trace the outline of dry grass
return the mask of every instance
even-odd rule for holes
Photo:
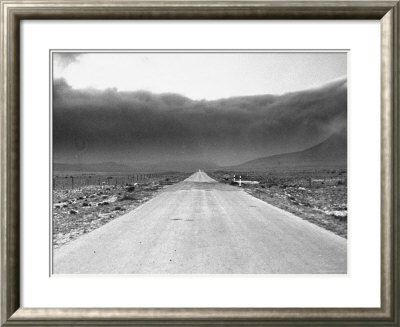
[[[131,211],[152,198],[160,192],[166,185],[177,183],[188,177],[188,174],[183,174],[177,173],[166,177],[161,176],[133,186],[133,184],[123,185],[91,185],[79,187],[72,189],[59,189],[53,190],[53,219],[52,223],[53,241],[53,247],[57,248],[101,226],[118,217]]]
[[[345,170],[330,170],[322,169],[320,170],[313,170],[282,172],[276,171],[265,173],[259,172],[243,173],[221,171],[208,173],[209,175],[220,182],[231,183],[234,174],[238,175],[241,174],[243,180],[259,181],[261,184],[251,185],[242,185],[243,189],[251,195],[277,207],[292,213],[299,217],[331,231],[347,239],[347,175]]]

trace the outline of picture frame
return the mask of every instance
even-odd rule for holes
[[[216,2],[202,1],[108,1],[91,0],[76,1],[35,0],[22,1],[1,1],[1,86],[1,131],[1,282],[2,286],[1,317],[1,326],[78,326],[177,325],[182,326],[225,325],[290,326],[301,325],[332,326],[336,325],[347,326],[399,326],[399,184],[399,61],[400,57],[399,44],[399,1],[220,1]],[[21,229],[20,218],[20,182],[20,117],[20,23],[24,20],[34,20],[39,19],[67,20],[148,19],[187,19],[191,20],[208,19],[228,20],[259,19],[321,19],[363,19],[380,21],[381,31],[381,308],[160,308],[25,308],[20,305],[20,277],[21,273],[20,256]]]

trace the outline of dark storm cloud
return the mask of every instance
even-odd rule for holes
[[[266,155],[302,149],[315,144],[337,131],[343,130],[346,126],[347,108],[347,81],[343,79],[316,89],[290,93],[279,96],[269,95],[251,96],[230,98],[213,101],[195,101],[176,94],[153,94],[144,91],[130,92],[119,92],[115,89],[103,90],[86,89],[82,90],[73,89],[62,79],[54,80],[54,128],[53,126],[55,160],[67,162],[102,160],[111,160],[125,162],[149,162],[169,160],[195,159],[214,162],[225,165],[237,163]]]
[[[79,53],[72,53],[64,52],[62,53],[53,53],[53,56],[54,62],[62,68],[65,68],[71,64],[79,61],[79,57],[80,57],[83,55]]]

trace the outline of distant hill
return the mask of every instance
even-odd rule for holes
[[[340,133],[336,133],[317,145],[301,151],[276,155],[261,158],[249,161],[234,167],[235,168],[242,169],[261,170],[269,168],[280,168],[313,167],[317,168],[330,167],[347,167],[347,132],[342,132]]]
[[[178,160],[176,161],[161,161],[157,163],[154,163],[146,165],[146,168],[151,171],[172,171],[191,172],[199,170],[199,169],[204,170],[213,170],[221,168],[213,163],[204,161],[194,160]]]
[[[53,171],[66,171],[87,172],[125,172],[132,171],[132,168],[126,165],[121,164],[113,162],[106,162],[102,163],[81,164],[53,163]]]
[[[220,167],[212,163],[194,160],[190,161],[184,161],[161,161],[157,163],[124,165],[119,163],[112,162],[81,164],[55,163],[54,162],[53,169],[55,171],[94,172],[159,172],[174,171],[191,172],[200,169],[214,170]]]

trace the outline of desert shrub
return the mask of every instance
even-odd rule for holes
[[[137,198],[133,196],[128,194],[124,194],[123,196],[118,199],[118,201],[132,201],[137,200]]]
[[[347,221],[347,215],[345,216],[334,216],[334,218],[338,219],[340,221]]]

